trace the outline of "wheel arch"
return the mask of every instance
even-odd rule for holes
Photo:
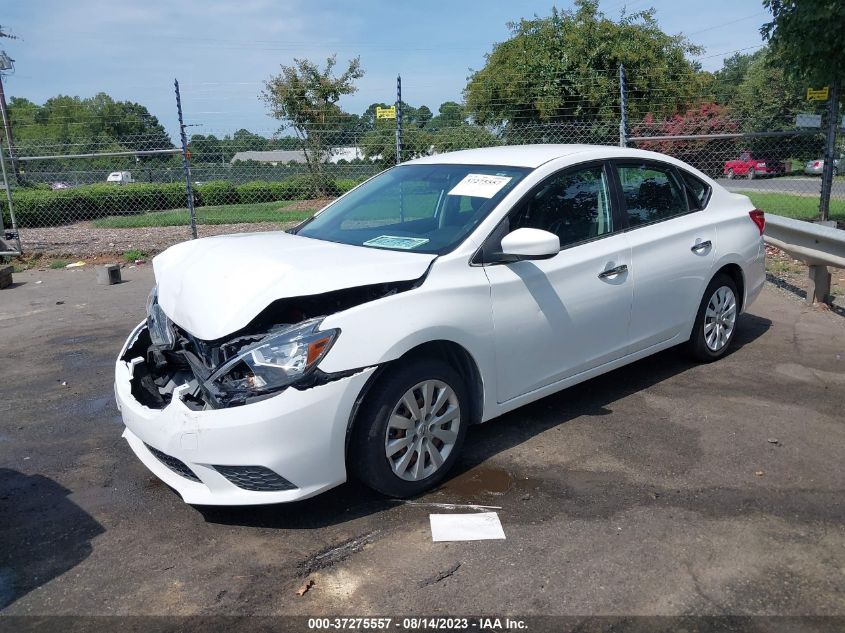
[[[739,312],[743,311],[745,303],[745,279],[741,266],[735,263],[727,263],[716,271],[711,278],[711,280],[720,274],[725,274],[733,280],[737,288],[739,305]]]
[[[374,385],[380,380],[382,375],[392,367],[421,358],[436,358],[446,362],[467,379],[465,385],[469,393],[470,405],[470,424],[481,423],[484,407],[484,383],[477,361],[465,347],[454,341],[446,339],[436,339],[419,344],[411,348],[397,358],[380,364],[367,381],[355,401],[347,425],[345,448],[347,459],[350,440],[359,410]]]

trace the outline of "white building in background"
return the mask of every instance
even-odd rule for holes
[[[307,163],[303,150],[271,150],[269,151],[242,151],[235,154],[229,163],[233,164],[240,162],[253,161],[272,165],[287,164],[291,162]],[[339,147],[332,149],[327,162],[332,163],[337,163],[341,160],[351,161],[357,159],[363,159],[364,155],[359,147]]]

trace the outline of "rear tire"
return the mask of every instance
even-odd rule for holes
[[[686,346],[688,353],[696,360],[703,362],[712,362],[724,356],[734,339],[739,308],[739,294],[734,280],[726,274],[720,272],[708,284],[701,301],[690,338]]]
[[[731,180],[735,178],[735,173],[733,169],[728,169],[726,173],[726,175],[727,179]]]
[[[748,180],[752,180],[754,179],[756,174],[754,169],[752,167],[747,173],[747,178]]]
[[[371,389],[355,418],[350,445],[348,465],[357,478],[369,487],[388,496],[403,498],[418,495],[440,483],[457,460],[470,418],[468,391],[458,372],[445,362],[430,357],[412,361],[395,369],[390,368]]]

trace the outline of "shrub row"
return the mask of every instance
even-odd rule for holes
[[[150,184],[137,183],[129,185],[96,184],[55,191],[38,188],[17,189],[12,193],[18,227],[55,226],[112,215],[124,215],[186,207],[184,184],[178,183]],[[359,181],[354,179],[328,180],[318,188],[313,178],[306,176],[296,176],[280,182],[253,181],[238,185],[222,180],[205,182],[194,187],[194,202],[196,206],[210,206],[267,202],[337,196],[357,185]],[[5,196],[0,202],[5,225],[10,226]]]
[[[140,184],[124,185],[96,184],[54,191],[37,188],[14,190],[13,197],[16,219],[19,227],[51,226],[111,215],[140,213],[146,211],[170,209],[185,206],[185,195],[184,186],[169,184]],[[2,205],[5,225],[9,226],[7,201],[3,198]]]

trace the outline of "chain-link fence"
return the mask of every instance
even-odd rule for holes
[[[811,220],[818,218],[823,165],[824,136],[817,132],[791,131],[782,132],[688,136],[662,136],[645,134],[629,138],[630,146],[659,152],[679,158],[710,176],[731,191],[748,196],[756,206],[768,212],[795,218]],[[845,179],[839,176],[835,167],[830,203],[830,216],[834,221],[845,222]]]
[[[191,237],[181,149],[164,133],[125,136],[119,141],[81,141],[65,138],[29,140],[13,146],[15,161],[7,160],[16,224],[25,251],[61,255],[156,253],[171,244]],[[304,138],[247,132],[191,135],[189,145],[193,199],[199,236],[241,231],[260,231],[291,227],[311,215],[329,201],[396,162],[396,120],[362,119],[352,128],[340,121],[306,132]],[[768,212],[809,219],[818,217],[825,135],[821,129],[797,129],[794,120],[771,120],[765,128],[731,116],[727,110],[699,104],[669,118],[650,116],[627,122],[627,145],[676,156],[718,180],[729,189],[749,196],[756,206]],[[405,119],[401,131],[401,160],[462,149],[524,143],[580,143],[618,145],[620,141],[620,107],[596,120],[580,120],[576,113],[565,113],[552,122],[513,122],[495,126],[475,124],[467,114],[445,121]],[[834,177],[830,206],[830,218],[845,223],[845,178]],[[2,200],[5,228],[10,228],[9,205]],[[317,148],[308,136],[320,139]]]

